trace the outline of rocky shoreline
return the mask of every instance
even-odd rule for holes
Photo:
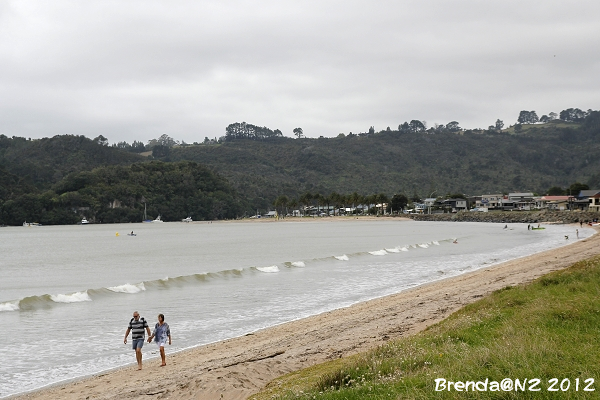
[[[419,214],[407,215],[407,217],[417,221],[446,221],[469,222],[513,223],[562,223],[566,224],[590,221],[596,219],[600,219],[600,213],[596,212],[566,211],[545,211],[511,211],[489,212],[485,213],[481,212],[464,212],[440,214]]]

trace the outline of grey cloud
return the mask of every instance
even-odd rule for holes
[[[413,119],[427,120],[430,125],[458,120],[463,127],[486,127],[498,118],[512,124],[521,109],[536,109],[539,115],[569,107],[596,108],[600,98],[597,80],[600,64],[597,52],[600,26],[596,23],[600,2],[580,0],[566,4],[558,1],[398,1],[394,2],[330,1],[283,2],[279,1],[141,1],[135,2],[5,1],[0,6],[0,134],[39,137],[64,133],[103,134],[113,141],[147,140],[163,133],[191,142],[222,135],[229,122],[244,121],[281,129],[290,137],[294,127],[301,126],[309,136],[336,136],[338,132],[365,131],[373,124],[379,130]]]

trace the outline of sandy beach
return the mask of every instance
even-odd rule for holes
[[[500,288],[529,282],[547,273],[567,267],[577,261],[600,254],[600,235],[596,234],[588,239],[577,241],[570,239],[573,243],[568,246],[511,261],[429,284],[389,296],[266,329],[244,336],[174,354],[167,353],[167,367],[160,367],[160,359],[146,360],[142,372],[133,365],[74,382],[55,386],[12,398],[21,399],[131,399],[135,398],[174,399],[244,399],[257,392],[273,379],[287,373],[331,359],[347,356],[374,347],[392,339],[413,334],[443,319],[460,308]],[[146,353],[156,348],[147,344],[144,349]],[[177,341],[177,332],[173,332],[173,340]],[[136,356],[131,352],[132,364]],[[124,332],[128,321],[123,321]]]

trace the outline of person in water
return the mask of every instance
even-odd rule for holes
[[[127,338],[130,332],[132,332],[132,347],[136,353],[136,357],[138,365],[138,370],[142,370],[142,348],[144,343],[145,337],[145,329],[149,336],[151,333],[147,322],[142,316],[141,318],[137,311],[134,310],[133,317],[130,321],[127,329],[125,334],[124,343],[127,344]]]
[[[169,346],[171,344],[171,337],[170,328],[168,324],[164,320],[164,315],[159,313],[158,317],[158,321],[155,326],[154,332],[152,334],[148,339],[149,344],[153,338],[159,348],[162,362],[161,366],[166,366],[166,357],[164,347],[168,339]]]

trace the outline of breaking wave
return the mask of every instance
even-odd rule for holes
[[[87,291],[86,291],[69,294],[64,294],[50,295],[50,299],[54,302],[59,303],[73,303],[87,301],[92,301]]]
[[[133,294],[138,293],[142,291],[145,291],[146,289],[143,282],[136,285],[133,285],[128,283],[123,285],[112,287],[108,287],[107,289],[114,292],[119,293],[126,293]]]
[[[17,311],[19,310],[19,306],[18,302],[6,302],[4,303],[0,303],[0,311]]]
[[[369,254],[377,256],[382,256],[388,254],[386,250],[376,250],[378,251],[373,251],[369,252]]]
[[[257,270],[262,272],[269,273],[275,273],[280,271],[278,266],[274,265],[275,266],[263,267],[256,267]]]
[[[344,254],[345,255],[339,256],[334,256],[335,259],[342,261],[348,261],[349,259],[349,257],[348,256]]]
[[[300,268],[306,267],[305,263],[302,261],[298,261],[296,262],[292,262],[291,265],[295,267],[302,267]]]

